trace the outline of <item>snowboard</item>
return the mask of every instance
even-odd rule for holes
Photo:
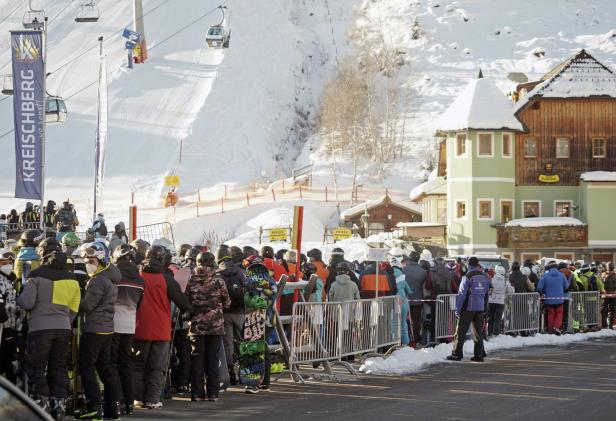
[[[222,335],[220,338],[221,345],[220,345],[218,354],[219,368],[220,390],[226,390],[230,383],[230,376],[226,358],[224,342],[224,338]]]
[[[270,296],[266,298],[267,294],[264,290],[269,290],[269,285],[271,278],[269,271],[261,262],[249,266],[246,270],[246,281],[244,298],[245,312],[243,331],[243,339],[240,345],[240,381],[249,388],[255,388],[262,384],[265,372],[265,353],[269,351],[266,339],[266,327],[268,323],[268,311],[272,311],[272,305],[277,297],[277,293],[271,292]],[[277,291],[283,289],[287,279],[281,281],[277,287]]]

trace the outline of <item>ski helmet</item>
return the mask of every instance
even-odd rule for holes
[[[127,244],[121,244],[115,248],[112,258],[115,264],[121,260],[125,260],[134,261],[136,257],[136,253],[135,249],[131,246]]]
[[[164,265],[165,264],[167,251],[164,246],[158,245],[154,245],[149,249],[145,255],[146,259],[158,261]]]
[[[68,232],[62,237],[62,241],[61,241],[64,246],[68,248],[74,248],[78,247],[81,243],[81,241],[77,235],[73,232]]]
[[[353,266],[350,262],[346,261],[342,261],[340,262],[339,262],[336,268],[336,271],[337,275],[353,273]]]
[[[97,258],[100,263],[104,265],[108,264],[110,259],[109,250],[104,243],[98,242],[92,242],[84,245],[81,252],[81,258]]]
[[[39,242],[45,238],[45,236],[40,230],[36,229],[26,229],[21,235],[18,245],[21,247],[36,247],[39,243]]]
[[[135,249],[137,253],[143,255],[141,256],[145,256],[150,246],[150,244],[144,240],[142,239],[136,239],[129,244]]]
[[[56,252],[62,252],[61,244],[57,240],[57,238],[49,237],[42,240],[39,244],[36,249],[37,254],[42,260],[51,253]]]
[[[229,249],[231,256],[232,260],[237,264],[242,264],[245,257],[242,251],[239,247],[235,246],[233,246]]]
[[[321,250],[314,248],[307,252],[307,257],[314,260],[322,260],[322,254]]]
[[[332,256],[344,256],[344,250],[341,248],[337,247],[333,249],[331,253]]]

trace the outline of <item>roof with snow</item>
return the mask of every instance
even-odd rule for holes
[[[600,171],[593,171],[591,172],[586,172],[581,174],[580,180],[588,182],[607,182],[611,181],[612,182],[616,182],[616,172]]]
[[[367,210],[368,212],[372,209],[387,204],[404,209],[410,212],[421,214],[421,206],[408,200],[393,202],[389,196],[385,195],[380,198],[362,203],[341,212],[340,217],[341,220],[346,220],[362,214]]]
[[[446,181],[444,177],[437,177],[427,181],[415,187],[410,193],[410,200],[415,202],[425,196],[434,195],[447,195],[447,186]]]
[[[561,63],[542,77],[537,85],[516,104],[516,114],[534,98],[540,97],[549,98],[565,98],[616,97],[616,76],[613,71],[601,63],[583,49],[576,54]]]
[[[507,129],[521,131],[525,131],[523,126],[514,115],[513,105],[507,97],[490,81],[484,78],[480,71],[477,79],[472,80],[457,98],[442,115],[437,122],[436,129],[442,131],[447,131],[471,129],[478,130],[496,130]]]
[[[530,218],[525,218],[510,220],[502,226],[507,227],[540,227],[563,226],[582,226],[587,225],[579,220],[575,218],[567,217],[532,217]]]

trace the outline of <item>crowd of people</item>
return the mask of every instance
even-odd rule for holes
[[[4,239],[0,253],[0,319],[2,323],[0,373],[28,391],[38,404],[58,420],[64,418],[68,401],[76,419],[119,419],[121,414],[131,415],[135,406],[152,409],[162,408],[164,397],[173,393],[190,395],[191,401],[218,401],[221,390],[220,352],[224,352],[230,385],[241,385],[239,346],[243,339],[244,297],[251,287],[244,274],[247,267],[259,263],[268,268],[271,281],[269,298],[284,275],[290,282],[314,278],[311,289],[303,292],[303,297],[310,302],[343,301],[398,295],[401,305],[401,344],[418,347],[434,341],[436,297],[441,294],[457,294],[458,327],[451,359],[460,360],[466,332],[471,325],[476,345],[474,359],[480,362],[484,356],[482,338],[501,334],[505,296],[515,292],[537,291],[544,296],[548,333],[560,334],[568,326],[565,302],[570,291],[616,292],[616,276],[613,263],[602,266],[549,262],[542,270],[532,262],[513,262],[510,274],[501,266],[483,269],[476,258],[461,260],[433,259],[429,250],[406,252],[391,248],[389,259],[383,262],[347,262],[343,248],[334,248],[327,264],[321,251],[315,248],[299,256],[292,250],[220,245],[213,254],[206,246],[182,244],[177,251],[168,239],[159,239],[150,244],[140,238],[129,243],[123,226],[118,224],[110,237],[101,214],[84,243],[73,232],[24,230],[17,243]],[[282,290],[274,304],[282,315],[291,314],[294,303],[301,299],[295,290]],[[273,359],[266,351],[263,380],[256,386],[244,388],[248,394],[269,390]],[[603,326],[612,328],[616,311],[616,299],[607,295],[602,304]],[[83,393],[84,401],[75,399]]]

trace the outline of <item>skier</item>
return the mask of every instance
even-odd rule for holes
[[[36,403],[58,420],[63,419],[68,388],[68,368],[67,364],[70,345],[72,322],[79,310],[81,294],[79,285],[74,275],[66,270],[66,256],[62,251],[59,242],[51,237],[42,241],[36,249],[42,263],[40,267],[30,272],[28,280],[16,302],[22,309],[29,312],[28,327],[28,350],[27,369],[34,399]]]
[[[121,222],[115,225],[113,234],[109,243],[109,249],[112,254],[118,246],[122,244],[129,244],[128,238],[126,234],[125,226],[123,222]]]
[[[264,264],[270,271],[270,273],[273,277],[276,282],[279,282],[282,275],[287,274],[287,273],[283,266],[274,260],[274,249],[270,246],[262,246],[260,254]]]
[[[31,228],[35,228],[40,219],[40,215],[35,212],[33,202],[27,202],[24,210],[19,217],[19,225],[22,230],[25,230]]]
[[[94,225],[90,228],[90,232],[94,234],[95,240],[106,240],[108,232],[105,222],[103,213],[98,213],[96,219],[93,224]]]
[[[119,410],[120,386],[111,367],[111,349],[113,340],[115,305],[118,295],[118,289],[117,285],[121,279],[121,274],[119,269],[111,263],[108,249],[103,243],[95,242],[86,246],[81,253],[86,265],[86,270],[90,278],[87,282],[80,309],[83,313],[85,321],[82,327],[79,354],[79,370],[83,383],[86,400],[86,409],[75,417],[79,419],[97,419],[101,417],[101,392],[97,378],[97,373],[104,385],[103,417],[119,420]]]
[[[426,290],[430,291],[430,300],[429,304],[431,317],[430,320],[430,335],[433,341],[435,336],[436,310],[436,298],[442,294],[452,294],[451,283],[452,274],[445,265],[445,261],[441,256],[435,260],[434,268],[428,272],[429,275],[426,280],[425,287]]]
[[[607,270],[604,277],[604,281],[605,293],[609,296],[604,298],[601,307],[602,323],[602,327],[612,329],[614,323],[616,318],[616,275],[614,262],[609,262],[606,266]]]
[[[36,269],[39,265],[39,257],[37,253],[36,248],[40,241],[44,239],[44,235],[37,229],[26,229],[21,235],[18,245],[20,248],[15,261],[14,270],[18,282],[21,282],[26,264],[28,264],[30,270]],[[29,276],[26,272],[25,276]]]
[[[389,262],[379,262],[379,267],[377,272],[377,262],[366,262],[367,266],[364,271],[360,274],[360,293],[363,299],[369,299],[377,296],[381,297],[396,294],[396,281],[392,273],[389,269],[391,269]]]
[[[136,362],[136,372],[140,373],[143,379],[135,382],[135,405],[152,409],[162,409],[161,397],[165,378],[171,335],[171,300],[183,311],[188,311],[188,302],[186,297],[182,292],[178,283],[171,277],[164,275],[164,267],[167,253],[164,247],[155,245],[148,250],[142,265],[141,277],[145,280],[145,287],[142,301],[137,311],[134,350],[138,358]]]
[[[0,374],[7,378],[11,382],[16,383],[17,379],[13,363],[16,358],[17,348],[17,337],[21,330],[22,326],[22,315],[20,309],[16,304],[17,293],[12,282],[16,279],[13,273],[13,266],[15,259],[14,253],[7,249],[0,250],[0,251],[0,301],[4,314],[4,320],[0,320],[0,330],[1,334],[0,341]]]
[[[338,247],[337,247],[332,250],[329,262],[327,269],[328,269],[328,275],[325,285],[325,289],[326,293],[328,292],[337,275],[336,271],[336,267],[339,262],[344,261],[344,250]]]
[[[140,265],[145,258],[146,254],[150,247],[149,243],[142,239],[134,239],[130,244],[135,250],[135,264]]]
[[[51,228],[55,226],[54,221],[55,221],[56,209],[56,204],[53,200],[49,200],[45,208],[44,213],[44,222],[46,227]]]
[[[233,261],[229,255],[219,257],[218,263],[219,267],[218,274],[224,281],[230,298],[230,306],[223,311],[225,336],[224,343],[226,359],[230,374],[230,384],[237,384],[239,381],[239,374],[237,370],[239,359],[239,344],[243,338],[244,306],[244,300],[245,278],[244,271],[237,266]]]
[[[470,359],[475,362],[483,362],[485,355],[483,344],[483,336],[481,330],[488,299],[490,281],[479,264],[478,259],[473,256],[468,260],[469,270],[462,280],[456,300],[456,312],[458,319],[453,345],[452,354],[447,356],[447,360],[461,361],[463,357],[463,346],[468,329],[470,324],[472,329],[472,333],[474,344],[474,356]]]
[[[406,281],[412,291],[409,302],[410,304],[410,314],[412,322],[412,346],[420,342],[420,337],[422,322],[423,290],[427,277],[427,272],[418,264],[420,255],[417,251],[412,251],[409,256],[409,262],[403,270],[406,278]]]
[[[136,322],[136,314],[144,292],[144,281],[135,262],[135,250],[127,244],[122,244],[113,252],[113,262],[121,272],[121,280],[118,286],[118,297],[115,305],[114,326],[114,332],[111,353],[111,358],[114,375],[121,385],[123,400],[123,413],[130,416],[133,412],[134,392],[132,357],[132,351]]]
[[[59,233],[63,233],[73,231],[75,231],[75,227],[79,225],[79,221],[77,218],[76,213],[73,207],[69,201],[65,201],[62,208],[56,212],[54,221],[56,228]]]
[[[341,302],[360,299],[360,294],[359,289],[355,283],[351,279],[350,274],[353,273],[353,267],[351,263],[347,261],[342,261],[337,264],[336,270],[337,274],[335,280],[332,284],[328,293],[328,301]]]
[[[520,267],[520,262],[514,261],[511,266],[511,272],[509,276],[509,281],[516,293],[534,292],[534,287],[528,276],[523,273]],[[530,273],[530,270],[527,271]]]
[[[304,279],[310,280],[311,276],[315,275],[317,277],[315,285],[313,291],[308,291],[304,290],[304,296],[307,302],[322,302],[323,296],[324,282],[322,278],[318,275],[318,269],[316,265],[312,262],[308,262],[303,265],[303,273]]]
[[[320,249],[313,248],[306,253],[310,263],[314,264],[316,268],[316,273],[322,281],[322,282],[326,282],[329,276],[329,271],[326,266],[322,259],[322,253]],[[303,279],[308,279],[307,277]]]
[[[495,274],[491,281],[492,287],[489,297],[489,315],[488,336],[496,336],[501,334],[502,330],[502,318],[505,305],[505,297],[516,292],[509,282],[505,277],[506,272],[504,267],[500,265],[496,265],[494,269]]]
[[[569,286],[567,279],[558,269],[555,261],[550,261],[546,266],[546,271],[539,281],[537,287],[537,291],[543,296],[547,314],[547,328],[549,334],[561,335],[563,316],[563,305],[565,292]]]
[[[219,397],[220,384],[218,355],[222,341],[222,337],[225,333],[223,309],[230,307],[231,303],[225,282],[216,272],[215,256],[208,252],[201,252],[197,258],[197,265],[186,289],[190,310],[190,328],[189,333],[192,347],[191,362],[191,401],[202,401],[206,400],[217,401]],[[204,389],[204,373],[207,378],[207,385]]]

